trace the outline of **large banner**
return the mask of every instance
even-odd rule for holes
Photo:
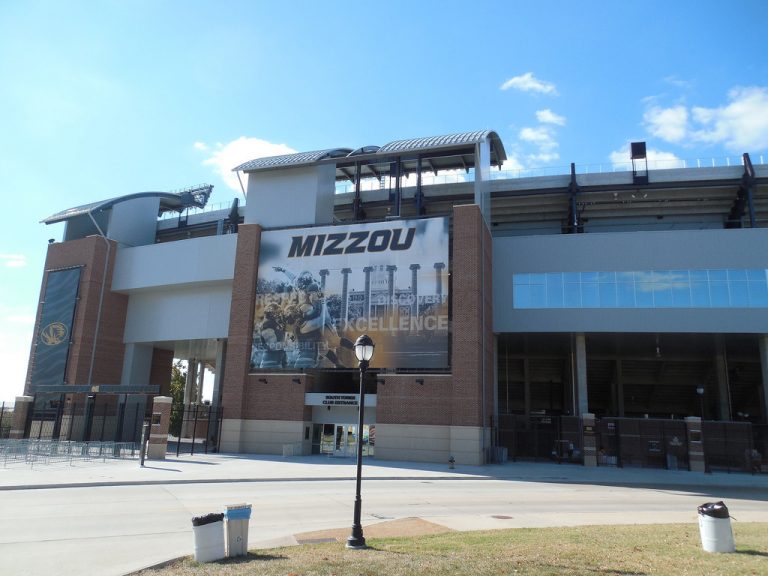
[[[255,310],[251,370],[277,370],[357,368],[352,344],[360,334],[368,333],[376,346],[371,366],[376,368],[437,369],[448,367],[448,219],[434,218],[262,232]]]
[[[73,319],[78,295],[81,270],[76,268],[48,272],[39,327],[35,343],[31,381],[32,393],[40,386],[59,386],[64,383]]]

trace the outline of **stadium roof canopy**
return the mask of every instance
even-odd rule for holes
[[[159,213],[173,211],[180,212],[189,207],[204,207],[211,193],[213,186],[205,184],[183,190],[179,192],[159,192],[151,191],[135,193],[84,205],[67,209],[52,215],[40,221],[45,224],[54,224],[88,214],[92,214],[105,211],[120,203],[134,199],[156,197],[160,199]]]
[[[383,146],[366,146],[355,149],[345,148],[336,148],[254,159],[235,167],[232,171],[242,171],[248,173],[269,170],[333,163],[337,169],[336,180],[353,180],[355,170],[359,168],[361,177],[379,177],[384,173],[389,173],[392,169],[392,164],[399,162],[401,174],[405,175],[420,171],[430,171],[436,174],[440,171],[461,169],[467,171],[475,166],[476,144],[488,141],[490,149],[490,165],[500,167],[507,157],[502,143],[495,131],[487,130],[437,136],[393,141]]]

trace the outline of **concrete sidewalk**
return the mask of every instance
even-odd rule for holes
[[[202,454],[147,462],[142,469],[137,460],[114,460],[34,465],[17,462],[0,469],[0,506],[6,522],[0,524],[0,552],[4,559],[4,570],[17,575],[57,574],[62,576],[89,574],[120,576],[193,552],[191,517],[224,509],[223,505],[244,502],[252,503],[254,512],[250,521],[249,548],[267,548],[346,537],[352,515],[355,462],[353,458],[303,457],[279,457],[226,454]],[[768,476],[640,469],[587,468],[578,465],[520,462],[475,467],[438,464],[369,460],[363,466],[363,523],[368,537],[433,533],[437,531],[633,523],[696,523],[696,507],[706,501],[726,500],[733,515],[743,522],[768,522]]]
[[[251,482],[347,480],[355,477],[355,458],[330,458],[326,456],[309,456],[287,457],[232,454],[197,454],[180,456],[170,455],[163,461],[146,460],[143,468],[137,460],[99,460],[31,465],[20,462],[7,463],[0,474],[0,491],[74,487]],[[698,473],[678,470],[602,467],[589,468],[580,465],[543,462],[518,462],[481,466],[457,466],[451,470],[447,464],[389,461],[365,459],[363,465],[363,477],[370,480],[423,479],[490,479],[599,485],[634,486],[699,490],[703,488],[723,488],[768,489],[768,476],[733,472]]]

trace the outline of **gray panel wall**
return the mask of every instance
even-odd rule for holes
[[[512,308],[513,273],[533,272],[624,271],[638,270],[768,268],[768,229],[742,229],[738,230],[707,230],[535,236],[494,238],[493,255],[494,332],[719,332],[768,333],[768,309],[576,309],[516,310]]]
[[[249,224],[259,224],[266,228],[331,224],[333,220],[333,208],[335,188],[335,165],[324,165],[258,172],[249,175],[248,184],[248,200],[245,207],[244,223]]]

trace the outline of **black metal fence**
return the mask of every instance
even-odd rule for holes
[[[177,456],[183,453],[188,454],[214,452],[218,452],[221,432],[222,416],[222,409],[214,407],[208,404],[173,404],[169,432],[169,451],[175,451]]]
[[[687,425],[683,420],[615,418],[603,418],[596,422],[597,457],[599,466],[622,466],[667,469],[689,469]]]
[[[14,409],[14,403],[3,402],[0,406],[0,439],[5,439],[9,438],[13,421]]]
[[[26,423],[25,438],[85,442],[140,442],[141,428],[146,415],[147,406],[151,404],[151,397],[144,395],[86,394],[68,394],[53,398],[49,396],[36,397]]]
[[[512,460],[519,459],[548,460],[560,462],[583,462],[583,447],[580,418],[576,417],[539,415],[529,417],[521,415],[500,415],[499,420],[499,445],[508,448],[508,458]]]
[[[686,423],[681,420],[657,419],[609,418],[596,419],[595,434],[598,466],[633,467],[688,470],[690,466],[688,450],[688,433]],[[538,415],[500,415],[498,432],[499,445],[507,448],[509,459],[542,460],[583,463],[583,436],[581,418],[572,416]],[[768,473],[768,426],[741,422],[703,421],[702,428],[704,457],[707,471]]]

